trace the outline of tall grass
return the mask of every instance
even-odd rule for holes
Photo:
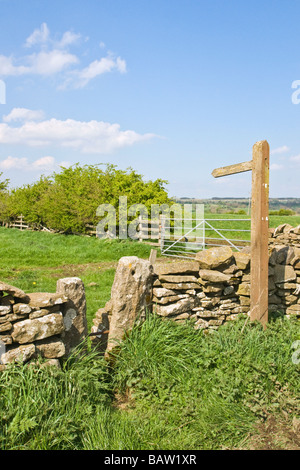
[[[282,318],[271,321],[265,331],[256,323],[249,323],[241,334],[244,319],[225,325],[209,336],[195,330],[188,324],[182,325],[150,315],[143,324],[135,327],[116,351],[114,361],[110,363],[91,351],[80,350],[64,364],[62,370],[29,365],[12,365],[0,375],[0,449],[33,449],[184,450],[237,448],[253,430],[255,423],[264,421],[268,415],[278,416],[284,411],[290,418],[299,417],[299,365],[293,363],[291,345],[299,336],[299,323]]]

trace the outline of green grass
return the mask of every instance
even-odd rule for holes
[[[78,360],[71,358],[64,365],[63,370],[44,369],[32,366],[12,366],[0,375],[0,449],[52,450],[56,449],[129,450],[167,450],[234,449],[247,446],[248,436],[256,433],[255,424],[263,422],[270,413],[276,418],[284,412],[288,415],[290,424],[294,416],[299,418],[299,365],[293,364],[291,345],[299,336],[299,323],[280,318],[271,322],[265,331],[257,324],[248,324],[241,335],[244,319],[226,325],[210,335],[205,335],[188,325],[180,325],[150,315],[142,326],[135,327],[122,344],[115,355],[114,366],[109,365],[103,358],[90,352]]]
[[[298,322],[280,318],[271,322],[264,332],[258,324],[249,323],[242,334],[244,319],[224,325],[218,331],[206,336],[189,325],[181,325],[150,316],[142,326],[134,328],[120,347],[112,367],[101,357],[91,352],[81,357],[68,359],[61,370],[39,368],[32,366],[11,366],[0,375],[0,449],[45,449],[176,450],[236,448],[247,443],[247,436],[257,432],[253,426],[264,421],[268,415],[279,417],[286,413],[290,424],[293,417],[299,417],[299,366],[292,362],[292,343],[300,338]],[[58,278],[78,275],[85,283],[88,311],[89,328],[96,311],[109,299],[117,261],[121,256],[132,255],[148,258],[151,246],[129,241],[103,241],[93,238],[57,235],[0,228],[1,249],[0,279],[28,291],[55,291]]]
[[[118,260],[123,256],[137,256],[141,258],[148,258],[152,246],[129,240],[100,240],[96,238],[56,234],[41,232],[22,231],[0,227],[0,279],[22,289],[27,292],[55,292],[57,280],[64,277],[79,276],[85,284],[87,303],[87,315],[89,328],[96,311],[103,306],[110,297],[110,292]]]

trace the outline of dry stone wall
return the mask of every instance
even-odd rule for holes
[[[159,259],[152,267],[148,260],[142,260],[135,257],[125,257],[120,259],[116,273],[110,299],[105,306],[97,311],[92,325],[93,345],[102,351],[110,351],[118,341],[122,339],[127,330],[131,328],[135,320],[144,314],[146,310],[155,312],[159,316],[179,322],[192,321],[196,329],[216,329],[225,322],[234,320],[241,314],[248,316],[250,309],[250,248],[245,248],[239,252],[233,252],[229,246],[223,246],[200,251],[192,261]],[[285,224],[270,232],[269,257],[269,310],[282,312],[288,316],[300,317],[300,226],[295,228]]]
[[[153,310],[159,315],[180,322],[190,319],[194,320],[196,328],[215,329],[227,321],[236,319],[239,314],[248,314],[250,309],[250,249],[246,248],[240,252],[233,252],[230,247],[215,247],[198,253],[193,261],[157,263],[154,267],[153,298]],[[290,316],[300,317],[300,226],[295,228],[284,224],[271,232],[271,237],[269,247],[269,312],[278,311]]]
[[[68,355],[87,333],[86,318],[85,295],[83,283],[79,278],[68,278],[57,281],[57,293],[25,293],[20,289],[0,281],[0,362],[2,370],[8,363],[16,361],[26,362],[34,360],[39,356],[48,360],[52,363],[58,365],[61,358]]]

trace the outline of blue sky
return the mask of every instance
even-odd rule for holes
[[[300,197],[299,183],[300,165],[300,65],[299,38],[300,1],[266,0],[257,1],[225,0],[51,0],[0,0],[0,91],[0,171],[15,187],[37,180],[40,175],[59,171],[59,165],[111,163],[123,169],[131,167],[148,179],[162,178],[169,181],[168,189],[170,196],[206,198],[213,197],[249,197],[251,188],[251,172],[214,180],[211,174],[213,168],[250,160],[253,143],[267,139],[271,147],[270,197]],[[2,93],[5,84],[5,101]]]

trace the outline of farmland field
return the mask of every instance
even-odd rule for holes
[[[134,329],[122,344],[113,368],[109,367],[103,358],[90,351],[79,359],[71,358],[63,364],[62,370],[49,370],[41,368],[11,365],[0,375],[0,449],[67,450],[152,450],[255,449],[300,449],[299,437],[296,431],[300,419],[298,406],[299,388],[299,365],[293,363],[291,345],[300,338],[298,322],[274,316],[265,332],[259,324],[248,324],[243,333],[244,317],[221,328],[216,333],[206,336],[187,325],[180,325],[149,315],[143,325]],[[130,241],[105,241],[94,238],[0,228],[1,250],[0,279],[23,289],[27,292],[41,291],[54,292],[57,280],[62,277],[77,276],[83,280],[86,290],[89,329],[96,310],[108,301],[118,259],[126,254],[148,258],[151,246]]]

